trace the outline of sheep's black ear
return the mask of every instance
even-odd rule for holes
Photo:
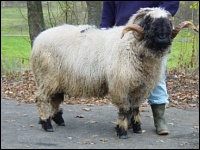
[[[174,28],[172,32],[172,38],[175,38],[179,32],[182,28],[191,28],[196,32],[200,32],[198,30],[192,22],[188,21],[185,21],[181,23]]]

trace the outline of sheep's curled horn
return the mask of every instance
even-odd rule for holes
[[[121,38],[123,38],[124,34],[127,33],[127,32],[133,30],[131,31],[136,31],[135,34],[134,33],[136,39],[141,40],[142,39],[144,35],[144,31],[143,30],[139,25],[135,24],[128,26],[123,29],[122,33]]]
[[[192,22],[188,21],[185,21],[181,23],[174,28],[172,34],[172,38],[175,38],[176,36],[182,28],[191,28],[196,32],[200,32],[198,30]]]
[[[123,38],[124,34],[128,32],[129,31],[137,31],[134,34],[136,39],[140,40],[142,39],[144,35],[144,31],[139,25],[135,24],[131,25],[130,25],[124,28],[122,32],[121,38]],[[176,36],[182,28],[192,28],[195,32],[199,32],[198,30],[192,22],[188,21],[185,21],[181,23],[174,28],[172,32],[172,39],[176,37]]]
[[[133,25],[130,25],[124,28],[122,32],[121,39],[123,38],[124,34],[130,31],[135,31],[137,32],[134,32],[135,38],[139,40],[143,39],[144,35],[144,31],[143,28],[136,24],[131,24]],[[137,16],[133,22],[137,22],[135,21],[140,20],[140,18],[142,18],[150,11],[152,10],[150,8],[149,10],[145,10],[145,12],[143,12],[137,15]]]

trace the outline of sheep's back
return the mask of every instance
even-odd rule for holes
[[[63,26],[57,27],[49,29],[43,32],[35,39],[32,51],[31,58],[31,64],[33,72],[35,76],[38,87],[42,87],[46,88],[47,86],[52,87],[52,91],[64,91],[71,94],[73,96],[82,95],[86,95],[99,96],[104,95],[107,91],[107,84],[106,69],[110,64],[106,64],[111,62],[110,59],[114,60],[116,56],[115,52],[105,47],[110,44],[105,42],[107,33],[103,34],[99,29],[92,29],[81,33],[81,31],[91,26],[84,25],[80,26],[66,25]],[[75,89],[80,89],[80,91],[73,90]],[[106,89],[100,91],[98,89]],[[112,49],[116,51],[115,47]]]

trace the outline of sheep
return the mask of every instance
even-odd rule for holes
[[[102,30],[90,25],[72,25],[66,24],[48,29],[39,34],[34,41],[30,59],[30,65],[35,78],[37,88],[36,99],[36,103],[40,118],[39,122],[44,130],[49,132],[53,132],[51,121],[52,120],[57,124],[61,126],[66,125],[62,116],[63,110],[59,107],[64,98],[64,94],[75,97],[93,97],[102,98],[107,95],[111,96],[113,105],[117,106],[119,111],[117,121],[116,131],[119,138],[127,138],[128,125],[131,124],[134,133],[141,133],[139,108],[144,101],[158,82],[161,75],[161,66],[163,58],[168,54],[173,40],[182,28],[191,28],[197,32],[199,31],[191,22],[187,21],[181,23],[173,29],[172,22],[172,17],[169,12],[161,8],[142,8],[130,18],[126,25]],[[132,99],[130,102],[129,95]]]

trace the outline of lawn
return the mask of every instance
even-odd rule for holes
[[[21,35],[23,34],[28,35],[28,30],[27,13],[27,9],[25,8],[1,8],[1,34],[17,34]]]
[[[20,71],[24,66],[25,68],[29,67],[29,60],[31,49],[30,44],[30,40],[28,36],[1,36],[1,66],[1,73],[3,74],[7,72],[18,71]]]
[[[31,47],[30,46],[30,40],[28,36],[2,36],[1,39],[1,45],[2,43],[1,52],[2,56],[16,58],[28,58],[30,54]]]

